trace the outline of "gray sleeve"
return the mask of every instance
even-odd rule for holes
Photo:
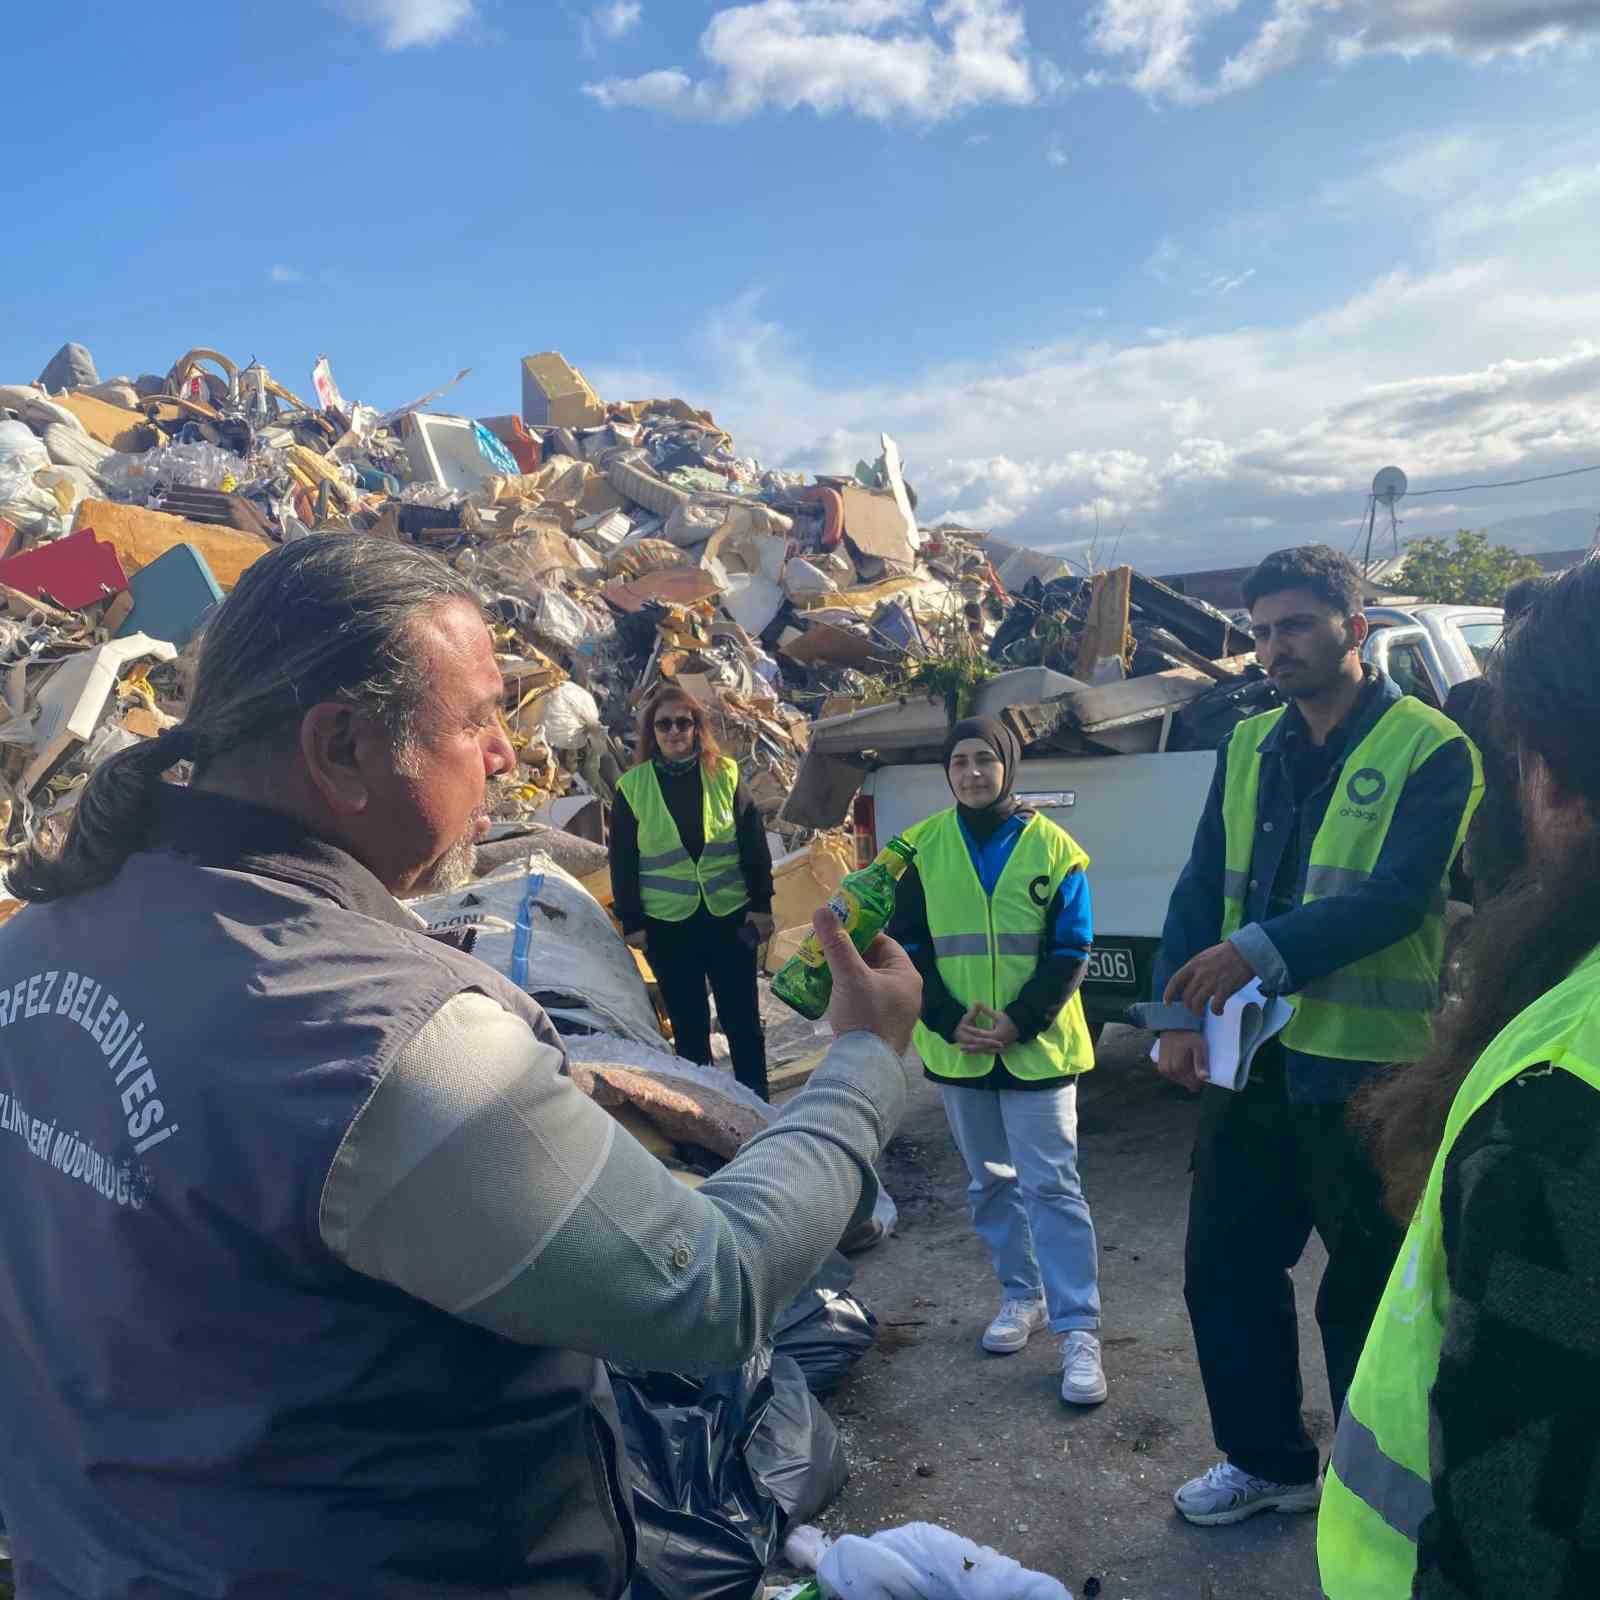
[[[805,1091],[698,1192],[685,1186],[561,1073],[562,1052],[489,997],[469,992],[449,1002],[401,1053],[349,1130],[330,1169],[321,1202],[321,1236],[348,1266],[519,1342],[581,1350],[621,1363],[694,1372],[725,1370],[746,1359],[847,1229],[869,1212],[877,1194],[872,1166],[903,1112],[908,1082],[900,1060],[876,1037],[857,1033],[836,1040]]]

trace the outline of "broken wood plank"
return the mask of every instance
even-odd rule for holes
[[[1164,654],[1183,664],[1203,672],[1219,683],[1235,683],[1241,681],[1241,676],[1230,671],[1219,663],[1191,649],[1168,630],[1158,627],[1150,630],[1146,636],[1146,641]]]
[[[1148,721],[1158,721],[1166,711],[1197,698],[1213,686],[1212,674],[1192,667],[1182,666],[1149,676],[1088,688],[1063,697],[1060,703],[1080,733],[1089,738]],[[1247,657],[1233,657],[1214,664],[1231,676],[1242,675]]]
[[[1128,628],[1132,569],[1128,565],[1095,575],[1088,613],[1080,636],[1074,671],[1075,676],[1092,683],[1100,676],[1102,661],[1116,661],[1120,677],[1127,666],[1129,635]]]

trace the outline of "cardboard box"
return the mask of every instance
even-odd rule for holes
[[[546,352],[523,358],[522,420],[531,426],[577,428],[599,427],[606,419],[605,406],[580,373],[557,352]]]

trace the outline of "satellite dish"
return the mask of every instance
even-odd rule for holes
[[[1379,471],[1374,478],[1371,492],[1376,500],[1383,503],[1392,509],[1395,502],[1406,494],[1408,487],[1407,475],[1397,466],[1389,466]]]

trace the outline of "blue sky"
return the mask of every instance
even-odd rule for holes
[[[829,471],[875,453],[880,429],[899,439],[923,509],[1086,555],[1093,538],[1160,571],[1224,563],[1313,536],[1349,542],[1373,471],[1396,460],[1422,488],[1600,463],[1600,118],[1592,108],[1600,12],[1561,0],[836,0],[238,0],[221,6],[21,8],[7,22],[11,127],[39,131],[10,168],[0,379],[30,380],[64,338],[88,344],[103,375],[162,370],[195,343],[262,360],[294,389],[325,350],[346,395],[388,408],[473,368],[444,406],[483,416],[517,409],[519,355],[557,347],[614,400],[672,392],[712,409],[744,448],[771,463]],[[1407,534],[1600,503],[1600,475],[1516,491],[1411,502]]]

